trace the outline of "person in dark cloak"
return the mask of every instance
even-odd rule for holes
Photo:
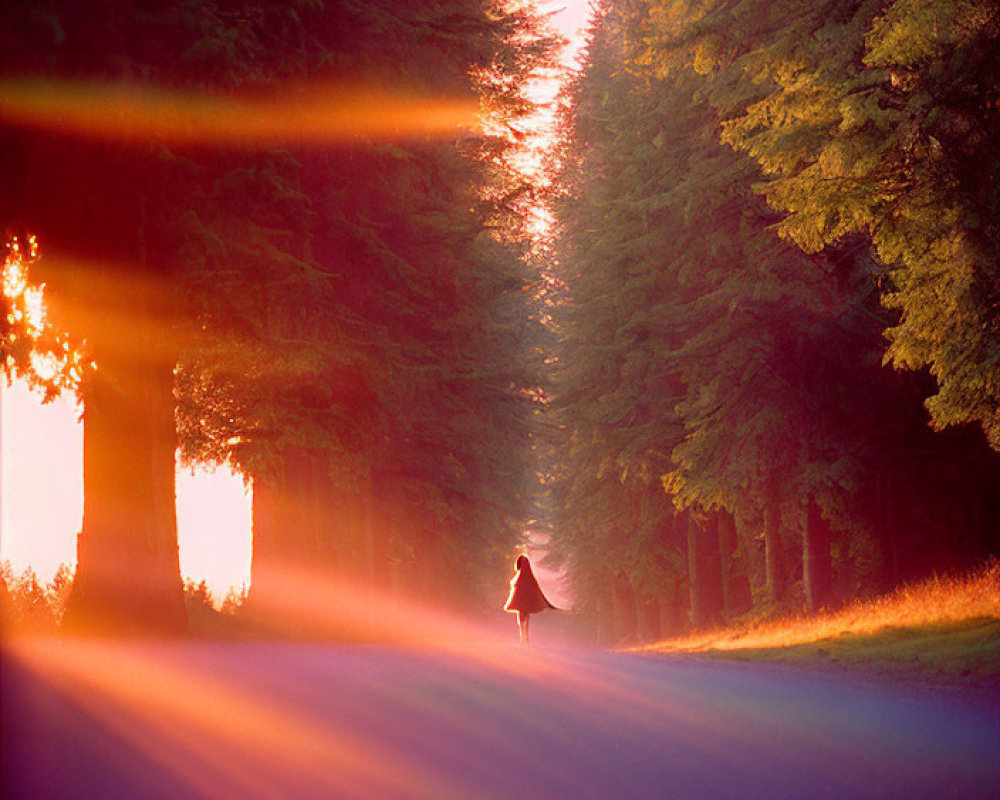
[[[544,595],[534,575],[528,558],[524,555],[519,555],[515,563],[516,572],[510,582],[510,592],[503,609],[510,613],[516,613],[520,640],[521,645],[529,644],[529,623],[531,614],[555,608]]]

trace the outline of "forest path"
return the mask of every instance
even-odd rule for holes
[[[1000,721],[996,694],[950,689],[935,692],[832,675],[735,663],[537,647],[523,649],[487,640],[428,649],[251,642],[129,642],[11,641],[2,672],[3,798],[283,798],[666,798],[984,798],[1000,796]]]

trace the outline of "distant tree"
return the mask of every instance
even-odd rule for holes
[[[184,588],[185,600],[188,606],[195,606],[203,610],[214,609],[214,599],[206,581],[204,580],[197,582],[189,578],[184,581]]]
[[[54,584],[46,586],[40,582],[34,570],[29,567],[19,574],[15,574],[10,561],[6,560],[0,564],[0,581],[4,595],[2,599],[2,623],[6,629],[22,632],[47,633],[54,631],[58,622],[59,610],[55,604],[56,590]]]
[[[261,289],[259,303],[271,310],[264,345],[247,341],[237,359],[197,353],[181,362],[178,374],[181,443],[190,461],[226,461],[254,480],[254,550],[251,607],[269,578],[291,564],[332,571],[352,581],[380,588],[480,593],[485,578],[507,556],[529,515],[531,384],[537,384],[541,358],[532,347],[533,324],[518,290],[525,280],[514,222],[516,211],[501,192],[511,179],[507,163],[509,144],[501,135],[467,136],[460,141],[401,136],[390,142],[359,139],[334,147],[290,150],[296,182],[292,192],[296,238],[308,243],[308,267],[302,280]],[[367,75],[373,86],[407,85],[422,95],[481,99],[490,113],[512,121],[532,108],[517,88],[523,76],[551,58],[532,14],[491,3],[471,2],[412,6],[388,3],[340,9],[352,37],[331,46],[345,75]]]
[[[234,615],[238,613],[246,601],[248,590],[247,585],[243,585],[238,588],[234,586],[229,588],[219,612],[226,615]]]
[[[75,577],[75,569],[65,563],[61,563],[47,588],[47,594],[50,607],[57,621],[62,620]]]

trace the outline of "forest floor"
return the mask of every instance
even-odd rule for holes
[[[841,669],[894,680],[934,684],[942,683],[1000,687],[1000,619],[978,618],[959,622],[934,623],[915,626],[888,626],[874,633],[846,633],[813,641],[780,646],[733,649],[701,649],[700,655],[732,660],[792,665],[821,670]],[[660,652],[672,652],[668,647]]]
[[[0,686],[4,799],[29,798],[228,798],[271,800],[279,798],[463,798],[672,798],[839,798],[986,798],[1000,785],[1000,691],[959,685],[931,689],[907,682],[871,681],[857,675],[704,658],[605,652],[552,644],[543,614],[534,632],[536,644],[525,648],[510,645],[509,631],[456,641],[390,646],[251,641],[132,641],[11,638],[5,644]]]

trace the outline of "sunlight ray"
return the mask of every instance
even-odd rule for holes
[[[229,96],[173,91],[137,84],[7,79],[0,82],[0,120],[34,129],[57,131],[105,141],[134,142],[157,140],[180,145],[211,145],[320,144],[362,137],[394,138],[410,136],[454,135],[458,131],[479,128],[479,103],[473,98],[432,97],[409,92],[361,86],[312,88],[290,87],[278,96]]]

